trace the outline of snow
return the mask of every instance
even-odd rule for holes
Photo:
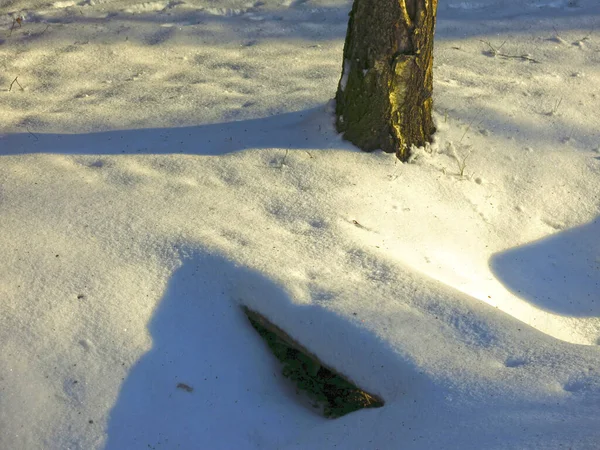
[[[414,153],[410,164],[399,163],[391,154],[359,152],[334,132],[332,101],[343,68],[342,50],[350,2],[335,0],[137,2],[133,0],[60,1],[14,0],[0,4],[0,449],[399,449],[597,449],[600,441],[600,121],[599,8],[596,1],[441,1],[437,21],[434,76],[435,143]],[[385,400],[384,408],[360,411],[336,420],[324,419],[304,404],[242,312],[241,304],[262,312],[324,361]]]

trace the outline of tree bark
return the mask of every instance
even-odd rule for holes
[[[396,154],[399,159],[405,161],[409,158],[411,146],[422,146],[431,141],[431,137],[435,130],[432,118],[433,62],[433,40],[437,0],[354,0],[345,43],[343,69],[336,97],[337,130],[348,140],[365,151],[381,150]]]

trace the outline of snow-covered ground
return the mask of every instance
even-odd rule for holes
[[[332,126],[332,102],[339,79],[349,2],[345,0],[278,1],[200,0],[139,2],[132,0],[0,0],[0,449],[224,449],[600,449],[600,6],[596,0],[443,0],[439,6],[435,54],[435,111],[438,130],[432,147],[416,151],[411,164],[401,164],[391,154],[364,154],[339,138]],[[241,303],[263,313],[326,362],[386,401],[384,408],[356,412],[337,420],[324,419],[305,406],[281,374],[278,364],[241,312]]]

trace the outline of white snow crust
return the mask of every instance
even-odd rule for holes
[[[410,165],[398,162],[393,155],[360,152],[335,133],[332,102],[343,68],[342,48],[351,3],[339,0],[278,1],[202,0],[169,1],[103,0],[68,1],[12,0],[0,2],[0,450],[261,449],[489,449],[600,449],[600,28],[598,1],[440,1],[436,32],[434,74],[435,141],[428,147],[414,150]],[[327,363],[387,402],[383,408],[359,411],[335,420],[324,419],[302,401],[240,309],[241,304],[261,312]]]

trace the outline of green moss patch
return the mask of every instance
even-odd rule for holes
[[[332,418],[338,418],[359,409],[380,407],[384,405],[383,400],[357,387],[347,379],[326,366],[282,330],[258,313],[244,307],[244,312],[253,326],[266,342],[273,353],[283,365],[282,374],[294,382],[298,390],[304,392],[311,400],[315,407],[320,407],[325,417]]]

